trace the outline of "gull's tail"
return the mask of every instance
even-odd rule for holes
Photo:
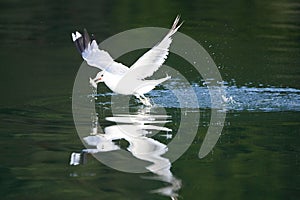
[[[149,80],[149,82],[153,81],[155,84],[155,86],[164,82],[165,81],[169,80],[171,77],[172,76],[166,75],[166,77],[155,80]]]
[[[75,44],[76,47],[80,54],[82,54],[82,53],[87,47],[88,49],[88,45],[91,43],[91,39],[86,29],[84,29],[83,33],[83,37],[77,30],[75,33],[72,33],[72,39]]]

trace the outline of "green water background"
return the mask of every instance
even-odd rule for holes
[[[96,36],[97,40],[101,41],[119,32],[134,28],[148,26],[168,28],[178,12],[186,22],[180,31],[196,40],[208,51],[215,61],[224,80],[235,86],[292,88],[300,89],[300,55],[300,3],[295,0],[260,1],[256,0],[246,1],[241,0],[227,1],[216,0],[210,1],[51,1],[15,1],[0,0],[0,56],[1,60],[0,75],[0,122],[1,151],[0,156],[0,191],[1,199],[137,199],[169,199],[148,191],[162,187],[165,183],[141,179],[141,175],[118,172],[103,165],[91,157],[87,165],[72,167],[68,165],[70,152],[84,148],[76,133],[72,117],[71,100],[73,83],[78,69],[82,61],[71,41],[70,33],[75,30],[86,28]],[[237,112],[233,111],[228,114],[222,136],[211,154],[201,160],[196,157],[207,127],[201,126],[194,142],[187,152],[171,166],[173,174],[182,180],[183,186],[179,193],[181,199],[297,199],[300,195],[300,162],[299,111],[277,112]],[[202,115],[203,122],[209,122],[209,116]],[[190,79],[197,83],[199,79],[190,74]]]

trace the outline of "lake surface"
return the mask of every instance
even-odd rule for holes
[[[177,1],[93,1],[86,3],[70,1],[14,1],[2,0],[0,4],[1,67],[0,72],[1,87],[0,110],[1,160],[0,165],[1,199],[196,199],[297,199],[300,195],[300,62],[300,4],[297,0],[278,1],[195,1],[191,2]],[[158,131],[155,135],[148,134],[139,135],[143,144],[158,151],[157,156],[139,158],[144,161],[151,159],[156,164],[163,163],[165,167],[162,172],[149,168],[144,173],[126,173],[107,166],[88,153],[84,154],[87,144],[80,140],[74,122],[72,112],[72,93],[74,82],[82,61],[71,40],[70,32],[85,28],[101,42],[114,34],[130,29],[145,27],[161,27],[168,28],[178,13],[185,22],[179,31],[191,37],[204,47],[214,60],[222,76],[226,95],[226,116],[222,133],[216,145],[208,155],[199,160],[198,154],[210,124],[212,111],[216,109],[211,103],[206,81],[178,56],[170,54],[166,64],[175,68],[190,82],[191,87],[198,99],[197,105],[187,102],[182,106],[177,102],[171,87],[184,94],[184,88],[180,87],[180,79],[173,75],[172,79],[147,95],[157,106],[145,111],[135,98],[130,98],[130,108],[120,108],[130,110],[130,118],[138,118],[141,114],[156,122],[152,128]],[[92,97],[97,113],[93,113],[84,119],[89,131],[95,127],[95,121],[101,130],[116,134],[115,123],[122,121],[134,131],[137,126],[128,121],[128,116],[121,112],[116,117],[110,110],[111,99],[116,96],[104,86],[100,84],[96,95],[84,96],[89,103]],[[186,152],[177,160],[171,163],[164,147],[175,138],[183,114],[190,115],[199,112],[200,119],[196,122],[192,120],[185,125],[191,128],[197,128],[197,132]],[[135,139],[121,135],[113,136],[119,138],[112,143],[107,140],[103,149],[120,148],[130,156],[137,158],[134,149],[127,149],[132,144],[142,144]],[[116,59],[129,65],[145,51],[141,49]],[[71,152],[80,153],[85,162],[75,166],[70,165]],[[90,138],[89,142],[95,144],[100,138]],[[149,130],[147,126],[138,130]],[[184,97],[189,100],[189,93]],[[88,131],[85,137],[91,136]]]

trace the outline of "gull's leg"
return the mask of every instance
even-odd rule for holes
[[[149,100],[142,94],[133,94],[146,106],[152,106]]]
[[[140,96],[143,98],[145,103],[143,104],[147,106],[152,106],[152,104],[151,104],[149,99],[142,94]]]
[[[134,94],[136,98],[137,98],[144,104],[145,104],[144,99],[143,100],[139,94]]]

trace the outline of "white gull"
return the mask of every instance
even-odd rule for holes
[[[156,80],[145,80],[145,78],[150,77],[160,68],[167,58],[172,40],[171,36],[177,31],[182,24],[178,24],[180,17],[177,16],[170,30],[163,39],[141,57],[129,68],[121,63],[115,61],[106,51],[99,49],[96,40],[91,40],[86,30],[84,29],[83,35],[78,32],[72,33],[72,38],[78,50],[81,54],[84,60],[91,66],[99,68],[102,71],[98,73],[94,79],[90,78],[90,82],[93,87],[97,88],[97,83],[103,82],[115,93],[126,95],[135,95],[145,106],[151,106],[150,100],[143,95],[149,92],[155,88],[159,84],[171,78],[170,76]]]

